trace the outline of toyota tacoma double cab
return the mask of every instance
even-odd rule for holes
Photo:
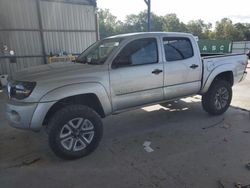
[[[215,115],[223,114],[229,108],[232,97],[232,86],[243,80],[246,75],[247,59],[246,54],[235,54],[219,55],[209,54],[201,55],[195,38],[192,34],[169,32],[149,32],[147,33],[133,33],[114,36],[98,41],[85,50],[74,62],[64,62],[48,64],[22,70],[8,77],[8,99],[6,103],[6,115],[10,125],[17,128],[37,131],[46,128],[48,135],[49,146],[57,156],[66,159],[76,159],[87,155],[96,149],[102,137],[103,129],[102,118],[136,108],[198,94],[202,96],[202,105],[204,110],[210,114]]]

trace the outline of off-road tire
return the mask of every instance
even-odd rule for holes
[[[232,96],[232,88],[229,82],[228,82],[224,80],[217,80],[213,82],[208,91],[208,92],[203,95],[202,96],[202,106],[205,111],[212,115],[220,115],[224,113],[229,107],[231,102]],[[219,98],[224,101],[222,104],[220,110],[216,104],[218,104],[216,101]],[[224,94],[224,99],[222,94],[220,97],[219,94],[222,90],[223,91],[227,94]],[[228,97],[225,97],[226,96]]]
[[[57,111],[49,121],[48,126],[48,137],[49,145],[52,150],[58,157],[63,159],[70,160],[80,158],[88,155],[96,149],[102,137],[103,132],[103,128],[102,121],[99,115],[95,111],[88,107],[83,105],[69,105]],[[79,120],[83,119],[81,126],[81,122],[77,123],[80,126],[78,134],[79,138],[76,137],[75,131],[79,129],[73,129],[72,126],[68,129],[70,126],[66,126],[68,130],[68,137],[70,137],[74,131],[74,136],[67,141],[67,140],[63,142],[61,138],[65,131],[65,126],[72,123],[75,119]],[[87,123],[91,125],[92,129],[90,134],[92,139],[90,143],[87,145],[88,142],[85,143],[83,138],[81,134],[86,135],[88,133],[82,133],[79,131],[87,131],[81,129],[84,129],[85,119]],[[65,143],[70,141],[72,143],[68,145],[74,144],[71,149],[65,149]],[[74,148],[78,144],[82,145],[82,147],[87,146],[79,151]],[[80,139],[81,136],[81,141]]]

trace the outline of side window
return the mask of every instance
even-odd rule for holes
[[[165,37],[167,38],[163,38],[164,49],[165,51],[165,56],[167,61],[174,61],[186,59],[191,57],[195,54],[193,54],[193,50],[192,45],[189,39],[187,38],[169,38]]]
[[[112,65],[112,67],[130,66],[137,65],[148,64],[157,63],[158,59],[157,42],[155,38],[146,38],[142,39],[138,39],[131,42],[126,45],[121,51],[115,59]]]

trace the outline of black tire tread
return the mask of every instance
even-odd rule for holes
[[[88,155],[95,150],[98,146],[103,134],[102,121],[100,117],[95,111],[88,107],[83,105],[69,105],[57,111],[52,117],[49,121],[48,125],[49,145],[52,150],[58,157],[63,159],[70,160],[80,158]],[[55,136],[58,130],[58,122],[63,122],[63,121],[76,113],[83,114],[87,117],[91,117],[95,121],[95,125],[93,126],[97,126],[97,130],[98,132],[97,137],[93,143],[92,143],[84,149],[84,152],[79,153],[72,155],[73,154],[63,152],[58,145],[56,141]]]
[[[202,105],[203,109],[211,115],[220,115],[224,113],[228,108],[230,105],[232,97],[232,91],[231,84],[228,82],[224,80],[215,80],[211,85],[209,89],[206,93],[202,95]],[[218,87],[220,87],[223,86],[227,88],[229,92],[229,98],[230,96],[229,102],[223,110],[218,111],[213,107],[213,103],[212,98],[213,100],[213,95],[214,95]]]

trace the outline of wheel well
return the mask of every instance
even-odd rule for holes
[[[233,86],[234,82],[233,72],[231,71],[228,71],[221,73],[215,77],[214,81],[219,80],[224,80],[230,83],[231,86]]]
[[[80,104],[85,105],[93,109],[94,110],[103,118],[105,117],[105,114],[101,104],[99,100],[95,94],[83,94],[81,95],[71,96],[60,100],[51,107],[47,113],[43,122],[43,125],[47,125],[49,120],[55,112],[64,107],[71,104]]]

